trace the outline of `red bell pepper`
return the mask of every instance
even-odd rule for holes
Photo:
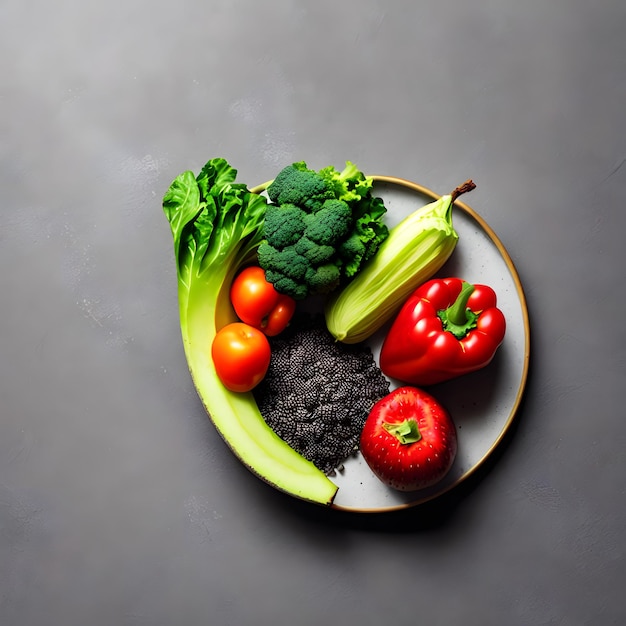
[[[446,278],[427,281],[408,298],[392,325],[384,341],[380,356],[380,369],[389,377],[418,386],[433,385],[482,368],[490,363],[505,334],[506,324],[504,315],[496,306],[496,294],[491,287],[478,284],[474,285],[458,278]]]

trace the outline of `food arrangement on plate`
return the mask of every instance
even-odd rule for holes
[[[273,486],[305,501],[337,507],[338,492],[352,488],[336,480],[358,458],[359,485],[374,480],[384,492],[409,494],[407,502],[418,501],[424,489],[444,489],[459,448],[458,416],[449,410],[444,384],[489,368],[507,334],[507,316],[498,305],[496,288],[458,275],[439,275],[456,249],[459,236],[451,218],[459,196],[476,187],[470,179],[448,194],[414,206],[393,225],[383,196],[375,187],[384,177],[365,176],[351,161],[340,171],[331,166],[315,171],[301,161],[284,166],[273,180],[254,188],[236,180],[237,171],[223,158],[215,158],[207,162],[198,175],[187,171],[175,178],[163,199],[163,208],[171,226],[177,270],[180,323],[186,356],[195,387],[215,427],[235,454],[252,472]],[[525,366],[515,404],[525,381]]]

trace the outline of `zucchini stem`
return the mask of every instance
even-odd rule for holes
[[[470,179],[469,179],[459,186],[451,193],[452,203],[454,203],[459,196],[463,194],[471,191],[476,188],[475,183]]]

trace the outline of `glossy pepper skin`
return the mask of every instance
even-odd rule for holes
[[[506,324],[504,314],[496,307],[497,299],[494,290],[486,285],[477,284],[473,285],[459,278],[431,279],[418,288],[406,301],[392,325],[381,348],[380,363],[381,370],[389,377],[418,386],[433,385],[485,367],[492,359],[505,336]]]

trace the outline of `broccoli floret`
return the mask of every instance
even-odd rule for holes
[[[336,255],[336,249],[330,245],[321,245],[313,241],[306,236],[302,236],[294,247],[297,252],[303,256],[314,266],[322,265],[329,262]]]
[[[280,249],[274,247],[266,243],[262,243],[258,249],[258,255],[259,261],[267,271],[275,271],[295,280],[303,280],[310,266],[310,265],[303,256],[296,251],[295,246],[290,246]]]
[[[296,300],[302,300],[309,294],[309,290],[307,286],[279,272],[268,270],[266,272],[266,279],[274,285],[275,289],[281,293],[289,296]]]
[[[352,225],[352,213],[348,204],[340,200],[331,199],[325,201],[320,209],[314,214],[310,214],[304,219],[305,227],[304,234],[310,239],[322,245],[335,246],[349,231]]]
[[[282,169],[267,189],[268,196],[273,203],[278,204],[288,203],[308,207],[312,210],[314,205],[321,203],[325,199],[333,196],[325,180],[314,171],[307,168],[305,162],[297,162]]]
[[[341,282],[352,278],[360,269],[364,261],[375,253],[382,242],[388,235],[388,230],[382,220],[386,210],[382,201],[371,194],[372,179],[367,177],[348,161],[343,171],[339,172],[331,166],[317,172],[308,168],[302,160],[282,169],[274,180],[265,186],[271,202],[267,208],[264,229],[265,242],[272,248],[259,247],[258,263],[266,272],[266,278],[282,293],[301,299],[312,293],[327,293],[340,286]]]
[[[263,230],[263,236],[271,246],[278,248],[282,248],[296,243],[303,235],[305,228],[305,224],[304,220],[307,213],[299,207],[293,204],[286,203],[281,205],[268,205],[265,216],[265,220]]]
[[[339,249],[339,253],[344,260],[344,272],[347,277],[353,277],[359,270],[366,252],[366,247],[358,233],[354,232],[349,238],[342,242]]]
[[[314,293],[329,293],[338,287],[341,277],[341,273],[340,268],[335,264],[329,263],[315,268],[311,268],[306,274],[306,280],[310,290]]]
[[[326,328],[323,317],[298,315],[281,335],[271,338],[272,355],[267,375],[253,392],[261,413],[267,424],[288,444],[326,473],[332,473],[349,457],[357,452],[361,430],[374,403],[389,392],[389,383],[375,363],[371,350],[363,344],[345,344],[335,341]]]
[[[260,244],[257,253],[259,265],[265,269],[267,280],[272,283],[279,292],[288,295],[297,300],[302,299],[307,296],[309,291],[306,282],[306,274],[312,268],[307,259],[296,251],[295,246],[288,246],[281,249],[276,248],[265,242]]]

